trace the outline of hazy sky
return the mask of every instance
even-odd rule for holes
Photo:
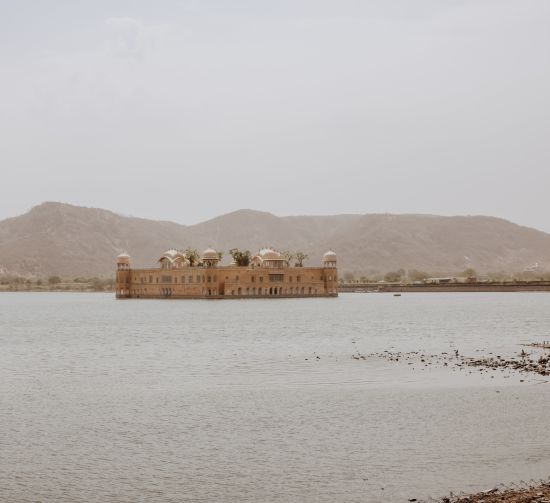
[[[193,223],[239,208],[255,208],[281,215],[385,212],[496,215],[550,232],[550,0],[304,0],[52,1],[0,0],[0,218],[14,216],[47,199],[106,208],[125,214]]]

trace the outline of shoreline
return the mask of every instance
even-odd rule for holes
[[[114,297],[114,292],[93,290],[0,290],[0,294],[9,293],[15,293],[19,294],[30,293],[45,293],[58,294],[63,293],[86,294],[113,294]]]
[[[526,487],[517,486],[516,484],[512,484],[502,489],[496,488],[467,495],[462,494],[456,495],[452,494],[449,496],[443,497],[436,500],[419,500],[410,497],[409,501],[417,501],[420,503],[518,503],[550,503],[550,482],[542,480]]]
[[[514,289],[482,288],[469,288],[465,289],[450,287],[433,287],[421,288],[401,286],[397,287],[387,287],[383,290],[373,291],[360,291],[356,289],[346,288],[338,288],[338,294],[355,294],[362,293],[377,294],[416,293],[543,293],[550,292],[550,284],[548,287],[538,288],[518,288]],[[0,293],[58,293],[62,292],[67,293],[115,293],[115,289],[96,289],[92,287],[79,287],[41,288],[31,287],[33,288],[2,288],[0,285]],[[241,296],[237,298],[253,298],[250,296]],[[151,297],[142,297],[145,298],[153,298]]]
[[[494,292],[550,292],[550,281],[533,281],[526,282],[462,283],[436,284],[381,284],[375,283],[340,285],[338,289],[339,293],[433,293],[454,292],[459,293],[474,292],[483,292],[487,293]]]

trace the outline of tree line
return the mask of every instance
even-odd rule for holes
[[[237,266],[246,267],[250,265],[253,256],[250,250],[240,250],[237,248],[233,248],[229,250],[229,254]],[[291,265],[294,260],[294,266],[299,267],[303,267],[303,263],[310,257],[302,251],[290,252],[289,250],[281,252],[281,256],[286,260],[287,265]],[[190,266],[194,266],[200,264],[200,255],[197,249],[188,248],[182,253],[188,261]],[[223,252],[218,252],[218,260],[222,260],[224,255]]]
[[[477,281],[479,280],[497,282],[516,281],[550,281],[550,271],[542,271],[534,272],[530,271],[512,272],[490,272],[481,274],[472,268],[468,268],[463,271],[451,273],[445,272],[434,272],[430,273],[425,271],[414,269],[406,270],[402,268],[396,270],[383,273],[372,273],[368,275],[349,272],[344,273],[340,279],[340,283],[375,283],[381,281],[388,283],[408,283],[421,282],[429,278],[440,277],[458,277],[465,278],[471,281]]]
[[[110,278],[89,277],[91,278],[78,277],[71,279],[64,279],[59,276],[54,275],[44,278],[30,278],[14,275],[5,275],[0,278],[0,287],[4,290],[32,290],[43,291],[54,290],[81,291],[114,291],[115,285],[115,278]]]

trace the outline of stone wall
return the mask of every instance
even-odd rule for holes
[[[337,268],[287,267],[276,268],[259,266],[239,267],[235,266],[215,267],[186,267],[174,269],[131,269],[117,272],[116,298],[206,298],[295,297],[338,296]]]

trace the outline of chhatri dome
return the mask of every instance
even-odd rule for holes
[[[323,255],[323,260],[326,262],[335,262],[337,259],[336,253],[330,250]]]
[[[188,261],[187,260],[184,253],[178,250],[174,249],[169,249],[162,254],[158,261],[161,263],[161,269],[169,269],[173,268],[178,269],[186,265]]]
[[[277,252],[270,248],[265,248],[261,250],[260,250],[259,254],[262,259],[265,260],[278,260],[282,258],[280,254],[280,253]]]
[[[215,267],[218,265],[219,261],[219,256],[217,252],[213,248],[209,247],[203,253],[201,257],[202,263],[207,267]]]
[[[208,247],[202,254],[202,259],[211,260],[217,260],[219,259],[217,251],[212,248]]]
[[[128,270],[130,266],[130,257],[127,253],[123,252],[117,256],[117,269],[122,270]]]
[[[175,249],[170,249],[166,251],[165,251],[162,256],[165,257],[171,258],[175,258],[179,253],[182,253]]]
[[[330,250],[324,254],[323,259],[323,263],[325,267],[336,268],[337,261],[337,257],[335,252],[334,252]]]

